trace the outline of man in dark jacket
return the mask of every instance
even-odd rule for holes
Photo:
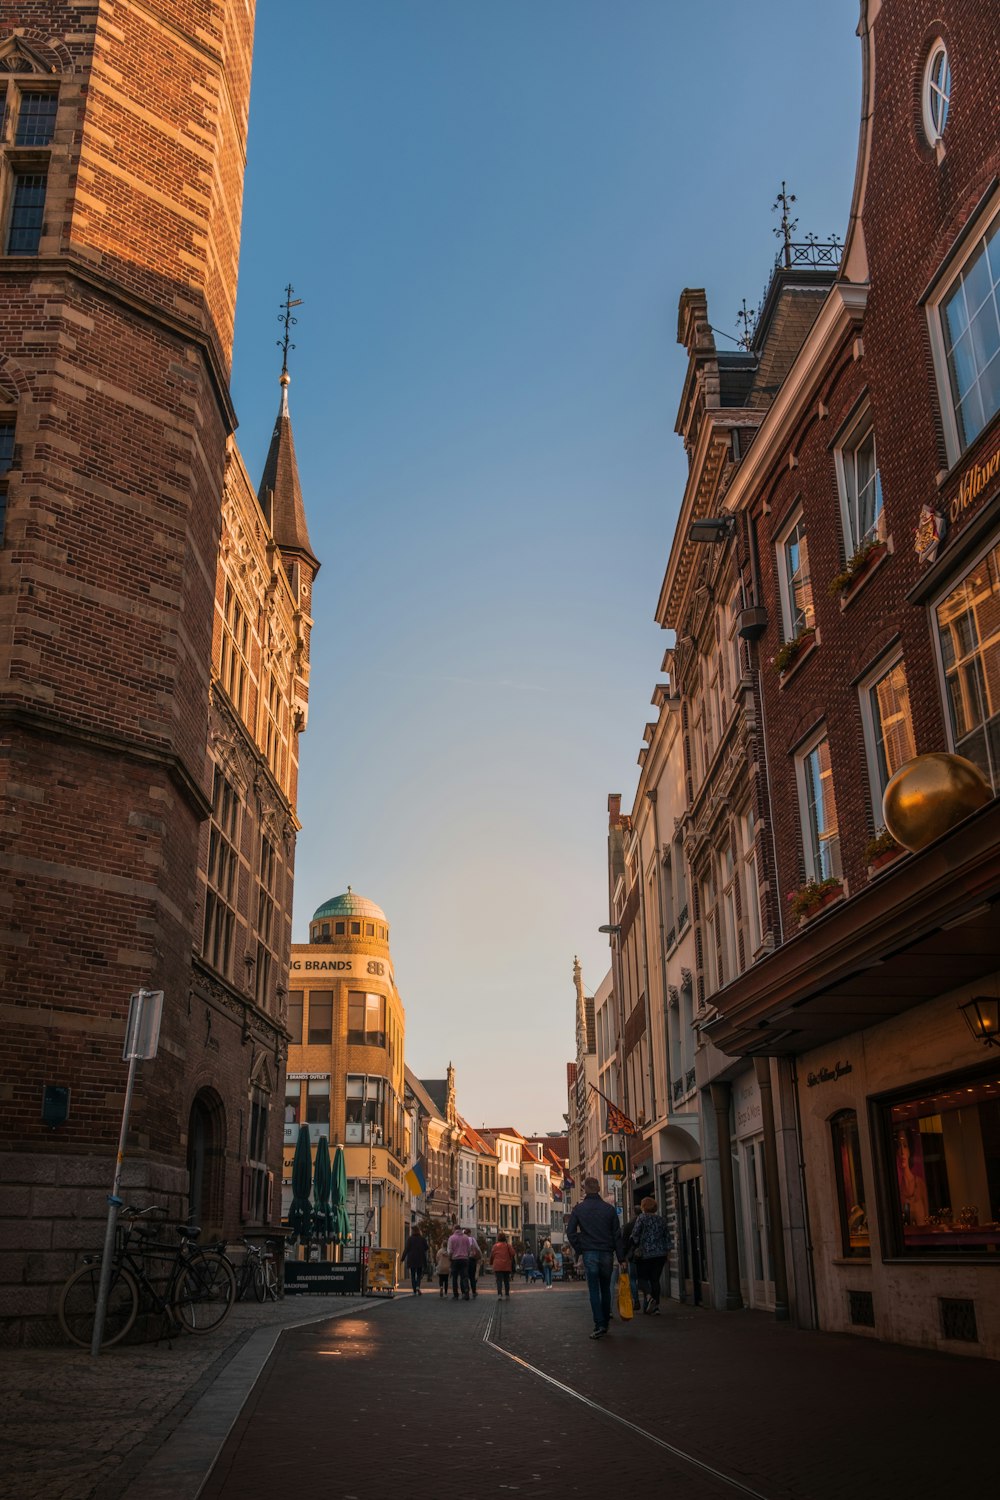
[[[428,1243],[418,1229],[413,1229],[404,1248],[403,1260],[410,1272],[411,1284],[414,1295],[422,1295],[421,1281],[428,1264]]]
[[[593,1339],[600,1339],[607,1334],[611,1316],[611,1286],[615,1259],[624,1264],[625,1252],[618,1215],[615,1208],[600,1197],[600,1184],[596,1178],[588,1177],[584,1182],[585,1198],[573,1209],[566,1231],[567,1238],[575,1251],[582,1256],[594,1321]]]

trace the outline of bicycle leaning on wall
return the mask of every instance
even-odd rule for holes
[[[154,1206],[143,1210],[125,1207],[120,1215],[101,1347],[110,1347],[126,1337],[141,1311],[165,1314],[173,1326],[189,1332],[206,1333],[222,1324],[236,1299],[236,1274],[223,1246],[201,1247],[196,1244],[199,1228],[178,1224],[179,1243],[155,1239],[159,1227],[138,1222],[149,1214],[166,1214],[166,1210]],[[101,1270],[101,1255],[86,1255],[82,1266],[69,1277],[60,1294],[59,1321],[69,1341],[90,1349],[93,1334]]]

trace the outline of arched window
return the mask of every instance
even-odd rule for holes
[[[846,1258],[870,1258],[870,1240],[857,1118],[855,1110],[841,1110],[830,1120],[834,1158],[834,1173],[836,1182],[841,1229],[841,1253]]]
[[[951,77],[949,56],[943,41],[938,39],[931,48],[925,65],[922,96],[924,131],[930,144],[935,145],[941,140],[946,126],[950,107]]]

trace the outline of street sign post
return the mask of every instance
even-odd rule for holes
[[[155,1058],[157,1052],[164,992],[143,989],[131,995],[122,1057],[129,1063],[119,1141],[111,1194],[108,1198],[108,1214],[91,1347],[91,1357],[99,1356],[103,1334],[111,1276],[117,1218],[122,1200],[119,1196],[132,1095],[138,1061]]]

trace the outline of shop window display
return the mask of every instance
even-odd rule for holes
[[[870,1258],[870,1240],[856,1111],[844,1109],[830,1119],[841,1225],[842,1255],[846,1258]]]
[[[967,1078],[936,1085],[925,1093],[882,1105],[883,1121],[889,1152],[888,1196],[893,1214],[897,1249],[904,1254],[997,1254],[1000,1250],[1000,1070],[985,1077]]]

